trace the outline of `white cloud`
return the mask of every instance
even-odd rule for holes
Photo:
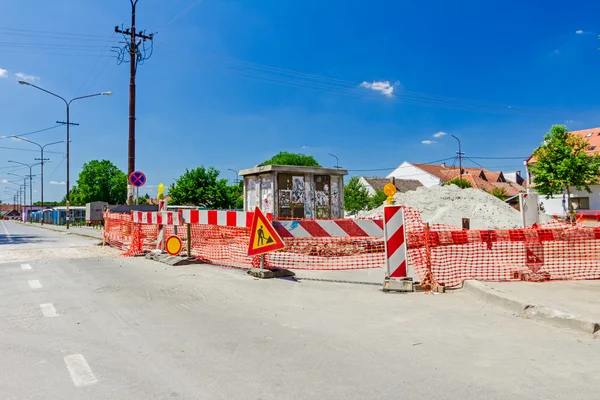
[[[64,185],[67,184],[63,181],[60,182],[56,181],[50,181],[49,183],[52,185]]]
[[[578,30],[574,32],[579,35],[584,34],[584,31],[582,30]]]
[[[399,83],[398,81],[392,84],[388,81],[374,81],[370,83],[365,81],[360,84],[360,88],[361,87],[376,91],[388,97],[393,97],[393,93],[395,88]]]
[[[438,138],[442,137],[446,135],[447,135],[447,133],[442,131],[438,132],[433,135],[433,137]]]
[[[561,54],[560,50],[556,49],[551,53],[555,55],[559,55]]]
[[[7,78],[8,76],[8,70],[1,68],[0,69],[0,78]]]
[[[33,82],[38,81],[39,81],[40,78],[38,76],[30,75],[20,72],[19,72],[14,75],[20,80]]]
[[[423,139],[422,144],[429,145],[436,143],[437,143],[437,141],[431,140],[424,140]]]
[[[3,179],[2,178],[1,183],[8,183],[8,180],[7,179]]]

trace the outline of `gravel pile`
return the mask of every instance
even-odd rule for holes
[[[520,228],[522,224],[520,212],[501,200],[480,189],[461,189],[453,184],[444,186],[421,187],[414,191],[395,194],[395,203],[418,209],[422,212],[422,220],[431,224],[444,224],[462,227],[462,218],[470,218],[470,229],[497,229]],[[360,217],[370,217],[383,216],[383,205],[375,209],[361,214]],[[543,215],[540,221],[541,223],[548,222],[548,216]]]

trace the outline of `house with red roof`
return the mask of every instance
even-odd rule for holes
[[[578,213],[582,214],[591,213],[596,214],[600,209],[600,184],[593,184],[589,186],[592,191],[592,193],[574,188],[570,188],[571,196],[571,205]],[[567,215],[566,195],[567,196],[566,192],[547,199],[543,196],[539,196],[540,203],[547,214],[556,215]],[[592,128],[590,129],[571,131],[570,134],[579,135],[589,142],[587,151],[591,154],[600,154],[600,128]],[[530,192],[535,192],[535,188],[533,182],[533,177],[530,171],[531,166],[535,163],[535,159],[532,154],[526,161],[526,170],[527,182]]]
[[[413,163],[405,161],[386,177],[391,178],[409,180],[417,180],[424,186],[429,187],[439,185],[460,177],[461,171],[458,166],[449,166],[445,164],[431,164]],[[514,181],[507,180],[503,172],[496,172],[490,171],[484,168],[462,167],[462,179],[470,183],[471,187],[484,190],[490,192],[496,188],[504,189],[509,198],[527,190],[524,185],[525,179],[521,177],[518,171],[510,174],[514,177]]]

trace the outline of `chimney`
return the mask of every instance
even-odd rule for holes
[[[442,168],[446,168],[446,164],[444,161],[441,165]]]

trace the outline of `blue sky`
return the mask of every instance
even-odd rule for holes
[[[334,153],[352,174],[383,176],[403,161],[427,162],[455,156],[456,143],[449,135],[459,136],[467,157],[527,157],[553,123],[566,124],[571,130],[600,126],[600,96],[598,22],[600,2],[584,1],[569,4],[562,1],[402,1],[306,0],[302,2],[247,0],[139,0],[136,25],[156,33],[154,55],[138,69],[137,140],[136,168],[147,173],[149,185],[169,184],[187,168],[215,165],[228,180],[235,176],[232,171],[254,166],[281,150],[310,153],[324,166],[335,165]],[[128,127],[128,64],[117,65],[109,50],[123,39],[114,33],[114,25],[130,25],[128,0],[52,0],[23,0],[4,3],[0,32],[0,135],[20,134],[49,127],[66,116],[62,102],[34,89],[16,84],[16,74],[24,74],[36,84],[68,98],[108,90],[115,95],[83,100],[72,105],[72,120],[81,126],[72,128],[71,180],[73,185],[83,163],[92,159],[109,159],[126,171]],[[55,145],[46,169],[45,199],[58,201],[65,193],[64,147]],[[0,175],[7,180],[8,159],[27,162],[38,156],[30,145],[3,138],[0,147]],[[523,169],[520,159],[473,159],[491,170]],[[43,144],[66,138],[63,127],[27,136]],[[156,188],[146,188],[154,196]]]

